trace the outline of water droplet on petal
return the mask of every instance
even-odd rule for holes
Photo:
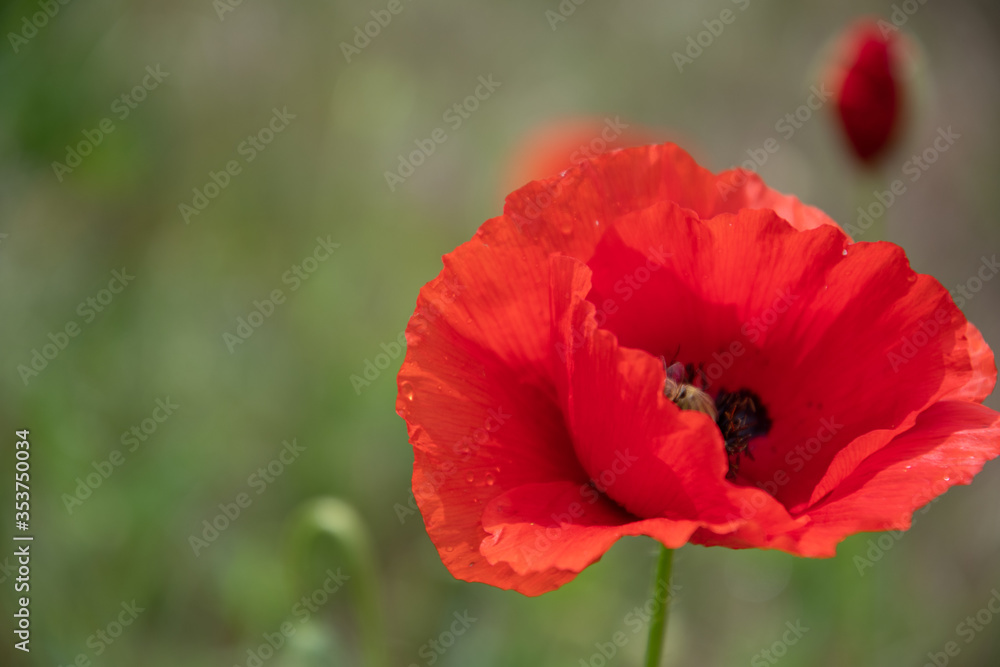
[[[414,396],[414,392],[411,382],[404,382],[401,386],[402,396],[408,401],[412,401]]]
[[[495,478],[493,474],[489,473],[485,476],[485,482],[488,486],[492,486],[495,482]]]
[[[471,483],[474,481],[474,477],[473,473],[468,473],[466,477],[467,482]]]
[[[842,253],[843,256],[847,256],[848,252],[849,251],[845,248]]]

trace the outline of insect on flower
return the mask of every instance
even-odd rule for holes
[[[749,442],[754,438],[767,435],[771,426],[766,407],[752,391],[744,388],[732,393],[722,388],[714,399],[707,391],[708,381],[702,369],[695,373],[693,365],[676,362],[667,365],[665,358],[661,357],[665,370],[664,395],[680,409],[700,412],[710,417],[718,426],[721,431],[729,461],[728,479],[734,479],[739,471],[740,458],[744,455],[754,460]]]
[[[707,415],[715,422],[718,418],[718,411],[715,402],[707,392],[688,382],[688,372],[683,364],[676,362],[666,368],[666,377],[664,389],[664,395],[682,410],[694,410]]]

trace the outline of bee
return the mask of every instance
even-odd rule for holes
[[[718,412],[714,401],[708,393],[690,383],[685,382],[688,374],[684,365],[680,363],[674,363],[666,367],[666,378],[664,388],[664,395],[682,410],[691,410],[700,412],[707,415],[714,421],[718,421]]]

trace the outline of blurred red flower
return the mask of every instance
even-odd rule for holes
[[[979,404],[995,386],[996,370],[991,351],[936,279],[913,272],[901,248],[888,243],[853,243],[826,214],[767,188],[757,176],[747,172],[711,174],[670,144],[614,151],[577,166],[558,177],[529,184],[507,197],[504,214],[484,223],[472,239],[444,257],[444,271],[422,289],[407,331],[408,350],[398,378],[397,412],[406,420],[415,455],[413,490],[432,541],[454,576],[536,595],[559,587],[596,560],[622,535],[648,535],[673,548],[687,543],[779,549],[804,556],[831,556],[838,541],[856,532],[907,528],[913,511],[955,484],[965,483],[1000,451],[1000,415]]]
[[[526,183],[554,176],[575,165],[611,150],[662,142],[677,139],[667,132],[639,125],[630,120],[616,115],[603,117],[560,117],[541,124],[525,134],[512,149],[505,178],[505,187],[501,194],[505,194]]]
[[[874,164],[884,153],[897,135],[900,122],[902,99],[899,50],[895,30],[883,30],[875,19],[863,19],[850,27],[843,36],[831,76],[837,107],[837,117],[855,156],[865,164]],[[882,21],[880,25],[891,26],[886,22]]]

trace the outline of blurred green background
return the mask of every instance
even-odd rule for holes
[[[343,46],[390,3],[236,0],[32,2],[0,4],[0,320],[1,526],[13,535],[14,429],[32,430],[32,652],[13,649],[13,546],[0,546],[0,665],[71,665],[81,654],[95,665],[253,665],[249,655],[289,621],[297,632],[262,665],[360,665],[351,578],[303,623],[294,606],[347,561],[343,552],[318,546],[313,564],[294,573],[286,560],[290,517],[310,498],[335,495],[356,507],[371,531],[391,665],[603,665],[597,646],[624,629],[631,639],[607,664],[640,664],[645,638],[625,625],[628,613],[648,598],[657,545],[648,539],[627,539],[561,590],[536,599],[451,579],[418,518],[397,513],[408,502],[412,453],[394,403],[399,354],[364,387],[351,384],[385,348],[391,354],[423,284],[441,271],[440,259],[501,209],[515,147],[525,134],[560,117],[616,117],[678,140],[714,171],[736,164],[775,133],[775,123],[804,103],[820,75],[824,45],[860,13],[893,14],[891,2],[562,2],[565,21],[553,22],[560,2],[408,1],[349,62]],[[676,557],[676,586],[665,665],[773,665],[764,653],[797,621],[810,630],[780,650],[782,665],[921,666],[953,640],[961,650],[948,665],[1000,665],[1000,618],[966,642],[957,625],[985,608],[1000,583],[1000,464],[993,462],[971,486],[952,489],[898,538],[856,535],[830,560],[799,560],[783,554],[684,547]],[[905,29],[916,47],[916,102],[903,143],[885,165],[883,179],[898,178],[902,164],[949,126],[962,137],[889,209],[888,236],[906,248],[914,267],[952,288],[967,281],[1000,246],[1000,124],[1000,15],[994,2],[911,2]],[[802,126],[760,170],[769,183],[851,223],[859,187],[825,108]],[[1000,346],[999,280],[986,283],[963,308],[994,348]],[[405,182],[390,190],[384,174],[438,126],[448,137]],[[680,72],[672,55],[728,7],[737,18]],[[490,74],[501,86],[455,129],[442,116]],[[194,553],[190,538],[243,493],[251,501],[218,537]],[[285,298],[245,341],[223,338],[278,288]],[[18,372],[72,321],[80,329],[36,376]],[[121,461],[87,498],[67,508],[66,499],[117,450]],[[285,274],[313,254],[320,238],[340,246],[299,283]],[[477,620],[442,654],[430,647],[464,611]],[[133,602],[144,610],[108,644],[99,638]],[[274,475],[285,439],[304,448]],[[67,146],[96,143],[68,172]],[[120,292],[103,291],[122,268],[134,278]],[[33,34],[25,25],[44,6],[52,13]],[[243,144],[273,122],[270,144]],[[146,440],[121,439],[135,426]],[[272,463],[271,482],[255,472]],[[195,215],[179,205],[208,204]],[[157,402],[179,405],[167,417]],[[232,160],[239,173],[220,176]]]

